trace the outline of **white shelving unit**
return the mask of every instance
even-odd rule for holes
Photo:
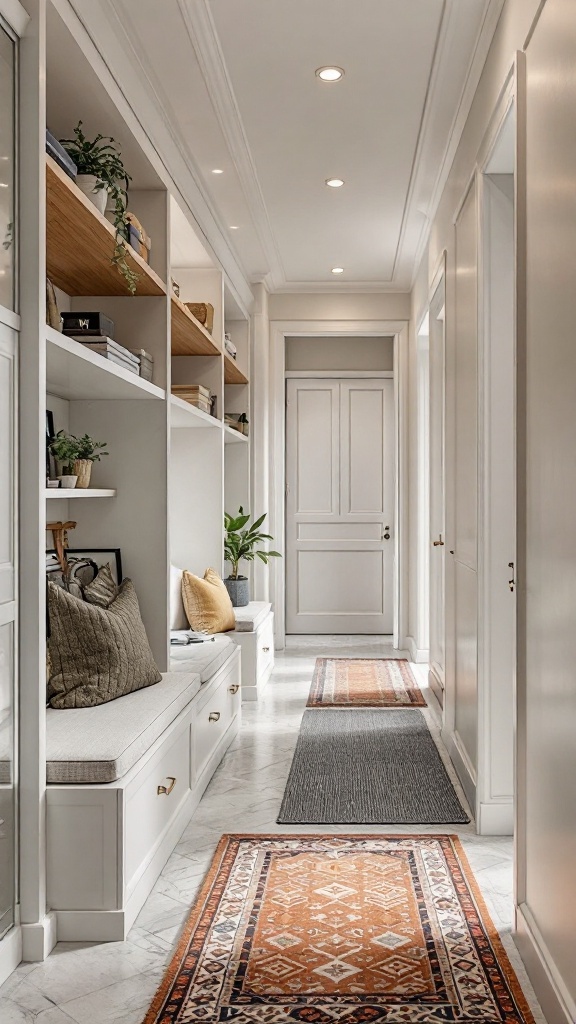
[[[204,428],[221,430],[223,426],[222,422],[215,417],[210,415],[181,399],[175,395],[172,395],[170,400],[171,414],[171,427],[177,429],[187,429]]]
[[[165,400],[166,392],[152,383],[91,351],[80,343],[46,326],[46,385],[49,392],[63,399],[72,401],[106,399],[123,400],[139,400],[148,399]]]
[[[74,489],[66,488],[47,488],[45,492],[46,499],[55,499],[59,500],[72,499],[115,498],[117,493],[115,489],[93,488],[88,488],[84,489],[78,488]]]
[[[249,437],[241,433],[228,425],[224,425],[225,439],[225,444],[249,444]]]

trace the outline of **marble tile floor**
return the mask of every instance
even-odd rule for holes
[[[59,943],[45,963],[21,965],[0,989],[0,1022],[9,1024],[141,1024],[222,832],[279,833],[316,832],[326,833],[388,833],[447,832],[459,835],[493,918],[530,1001],[537,1021],[544,1022],[511,937],[512,909],[512,839],[476,836],[473,825],[440,827],[436,826],[280,826],[276,821],[309,688],[316,656],[380,657],[403,656],[393,651],[390,637],[290,637],[285,651],[278,653],[274,673],[259,704],[244,704],[242,731],[226,755],[125,942],[104,944]],[[439,708],[427,685],[427,672],[423,666],[411,666],[426,694],[430,706],[424,713],[461,800],[467,802],[439,738]]]

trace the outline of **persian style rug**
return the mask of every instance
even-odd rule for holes
[[[426,707],[426,701],[406,659],[328,658],[317,658],[307,706],[312,708],[337,707],[369,707],[392,708]]]
[[[475,1022],[479,1024],[534,1024],[518,981],[472,877],[456,836],[232,836],[223,837],[169,968],[144,1023],[148,1024],[236,1021],[240,1024],[359,1024],[380,1021],[408,1024]]]
[[[305,710],[278,819],[281,824],[442,824],[467,823],[470,819],[462,807],[423,715],[419,710],[343,709]]]

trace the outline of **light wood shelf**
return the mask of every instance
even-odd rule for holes
[[[222,421],[174,395],[171,395],[170,402],[170,419],[171,427],[179,429],[210,428],[222,429]]]
[[[224,435],[225,443],[248,443],[249,437],[241,433],[227,424],[224,424]]]
[[[171,295],[171,302],[172,317],[171,324],[171,350],[173,356],[188,356],[192,355],[213,356],[220,356],[221,352],[213,338],[203,325],[197,320],[180,299],[175,295]]]
[[[247,384],[249,383],[248,379],[238,366],[236,361],[230,357],[227,353],[224,353],[224,380],[225,384]]]
[[[47,326],[46,331],[46,388],[49,393],[66,400],[104,400],[108,399],[123,400],[165,400],[165,391],[135,374],[91,351],[87,347]]]
[[[99,498],[109,498],[116,497],[116,489],[88,488],[84,489],[80,488],[71,489],[67,488],[46,488],[45,493],[46,499],[60,499],[58,500],[84,498],[82,499]]]
[[[47,274],[53,284],[72,296],[130,295],[125,279],[111,262],[115,244],[115,232],[113,227],[52,158],[46,156],[47,214]],[[166,294],[166,286],[152,268],[128,245],[126,258],[128,265],[140,276],[135,290],[138,296],[160,296]]]

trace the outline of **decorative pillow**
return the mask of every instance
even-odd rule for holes
[[[184,607],[189,624],[193,630],[211,633],[224,632],[235,628],[235,617],[232,604],[227,590],[221,578],[215,570],[208,568],[202,579],[185,570],[182,579],[182,596]]]
[[[52,583],[48,582],[48,597],[51,633],[49,639],[51,666],[47,694],[49,704],[57,709],[94,706],[113,700],[123,695],[159,682],[161,675],[154,661],[140,613],[136,592],[131,580],[125,580],[118,589],[118,595],[106,609],[79,599]]]
[[[84,588],[84,599],[89,603],[104,608],[108,608],[117,597],[119,588],[113,577],[110,565],[108,564],[101,567],[93,581]]]
[[[182,590],[182,580],[183,570],[171,564],[170,571],[170,629],[173,631],[188,630],[189,626],[183,603]]]

